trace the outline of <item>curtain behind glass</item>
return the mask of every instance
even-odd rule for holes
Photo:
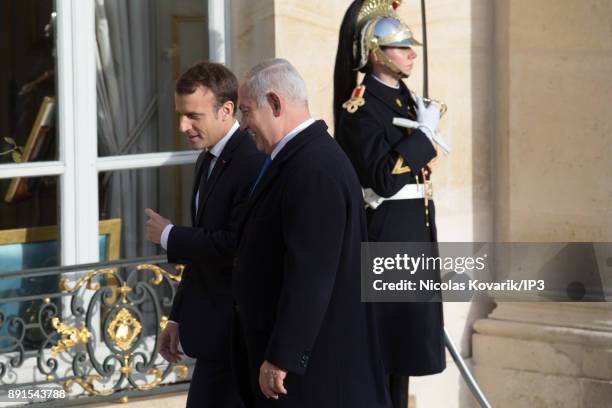
[[[145,153],[157,150],[157,128],[155,120],[157,112],[156,48],[154,27],[155,17],[155,3],[147,0],[96,0],[97,77],[98,127],[99,156]],[[155,206],[157,195],[157,176],[151,172],[116,172],[100,177],[104,193],[100,203],[101,218],[121,218],[123,223],[122,246],[122,258],[128,258],[155,254],[155,248],[147,244],[144,233],[146,220],[143,214],[144,207]]]

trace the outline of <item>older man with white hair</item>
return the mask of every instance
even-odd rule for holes
[[[239,108],[242,112],[242,127],[254,135],[258,148],[269,155],[254,184],[244,220],[239,230],[240,241],[233,278],[233,289],[236,305],[234,340],[235,371],[243,400],[248,407],[373,408],[390,406],[380,358],[372,330],[369,306],[360,302],[360,243],[366,240],[366,225],[359,182],[350,162],[328,133],[326,123],[310,118],[305,83],[287,60],[273,59],[259,64],[249,71],[239,88]]]

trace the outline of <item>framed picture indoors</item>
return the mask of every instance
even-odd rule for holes
[[[53,128],[55,105],[55,97],[46,96],[43,100],[35,121],[28,137],[22,158],[22,162],[31,162],[40,160],[46,153],[53,140]],[[30,196],[33,191],[36,187],[35,183],[35,179],[19,178],[13,178],[10,183],[4,198],[5,202],[10,203],[20,201]]]

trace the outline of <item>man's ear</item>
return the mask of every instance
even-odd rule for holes
[[[231,119],[234,117],[235,109],[235,104],[231,101],[226,101],[221,107],[221,111],[223,115],[224,120]]]
[[[279,117],[282,111],[282,106],[281,99],[277,93],[273,92],[269,92],[266,96],[268,102],[272,110],[272,112],[275,117]]]

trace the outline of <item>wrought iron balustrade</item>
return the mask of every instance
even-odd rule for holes
[[[182,274],[183,266],[166,264],[163,256],[136,260],[28,270],[18,272],[0,273],[0,288],[15,288],[4,292],[0,302],[0,401],[9,402],[8,394],[10,390],[43,388],[51,384],[60,385],[68,397],[40,402],[41,406],[59,406],[74,405],[104,400],[126,400],[131,395],[144,396],[187,389],[193,362],[187,359],[178,364],[169,364],[158,355],[156,350],[160,332],[166,324],[173,297]]]

